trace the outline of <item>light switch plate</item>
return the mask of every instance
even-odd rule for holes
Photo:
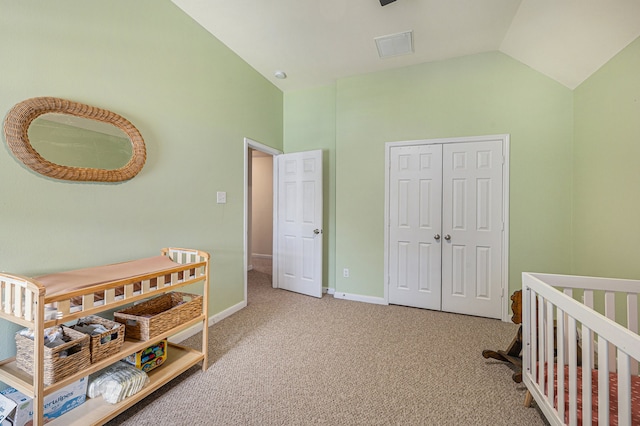
[[[218,204],[222,204],[226,203],[226,192],[217,192],[217,202]]]

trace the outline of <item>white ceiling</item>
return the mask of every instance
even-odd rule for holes
[[[489,51],[500,51],[573,89],[640,35],[640,0],[400,0],[383,7],[375,0],[171,0],[212,34],[283,91],[326,85],[344,77]],[[413,29],[414,54],[381,59],[378,55],[374,38]],[[278,70],[285,71],[288,77],[284,80],[276,79],[274,73]]]

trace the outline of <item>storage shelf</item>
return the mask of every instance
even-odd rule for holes
[[[131,340],[127,340],[125,334],[125,340],[120,351],[115,354],[96,363],[92,364],[88,368],[78,372],[45,388],[44,396],[74,382],[80,378],[102,369],[115,362],[147,347],[154,343],[188,328],[196,324],[202,323],[206,319],[205,315],[201,315],[191,320],[165,332],[147,341]],[[6,363],[0,364],[0,381],[12,386],[27,395],[33,395],[33,380],[31,375],[18,368],[14,358],[10,358]]]
[[[117,404],[109,404],[101,397],[91,399],[87,398],[85,403],[60,417],[47,423],[48,426],[77,426],[100,425],[108,421],[132,406],[139,401],[168,382],[204,359],[204,353],[178,345],[169,344],[167,360],[162,365],[149,373],[150,383],[138,393],[129,397]]]
[[[168,344],[167,358],[161,366],[148,373],[150,381],[140,392],[116,404],[109,404],[101,397],[86,400],[86,402],[47,424],[54,426],[73,426],[102,425],[198,363],[202,363],[202,371],[207,369],[208,332],[209,254],[203,251],[178,248],[163,248],[160,255],[169,257],[173,262],[171,267],[164,266],[158,270],[157,259],[141,259],[143,266],[137,261],[104,266],[112,272],[126,263],[127,269],[124,278],[117,278],[106,282],[92,283],[85,287],[46,297],[46,288],[38,281],[22,276],[0,273],[4,293],[13,295],[0,301],[0,318],[37,330],[69,321],[90,314],[96,314],[146,298],[170,292],[187,285],[202,283],[203,298],[202,309],[196,317],[146,341],[128,339],[125,332],[125,340],[118,352],[72,375],[49,386],[45,386],[41,377],[35,384],[32,374],[19,369],[15,357],[0,361],[0,382],[13,387],[28,396],[34,398],[33,425],[44,426],[43,403],[44,397],[155,343],[180,333],[194,326],[202,326],[202,347],[198,350],[171,343]],[[53,320],[43,320],[45,306],[54,304],[61,318]],[[43,352],[38,350],[33,364],[38,365],[43,362]],[[78,298],[82,298],[81,309],[76,311],[72,309]],[[124,288],[123,294],[115,298],[115,288]],[[103,294],[102,302],[96,302],[95,294]],[[24,304],[13,304],[13,300],[24,300]],[[139,292],[135,287],[136,283],[140,285]]]

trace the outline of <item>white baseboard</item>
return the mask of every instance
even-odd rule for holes
[[[323,287],[323,293],[328,293],[326,294],[333,295],[335,292],[335,288],[333,288]]]
[[[272,255],[268,254],[263,254],[255,253],[250,256],[257,258],[272,259]]]
[[[228,317],[242,309],[247,306],[246,300],[239,303],[219,313],[209,317],[208,322],[208,326],[211,326],[220,321]],[[176,334],[170,337],[168,340],[173,343],[178,343],[196,334],[202,330],[202,324],[197,324]]]
[[[355,294],[351,294],[342,292],[336,292],[335,289],[333,295],[335,298],[348,300],[368,303],[375,304],[384,305],[388,305],[387,301],[383,298],[377,297],[367,296]]]

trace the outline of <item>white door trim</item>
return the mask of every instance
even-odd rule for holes
[[[509,272],[509,191],[510,134],[500,134],[492,135],[465,137],[388,142],[385,145],[385,201],[384,222],[385,226],[384,239],[384,299],[387,304],[389,300],[388,290],[389,280],[389,244],[390,222],[389,213],[390,191],[389,185],[390,171],[390,153],[391,147],[416,145],[490,141],[498,140],[502,141],[504,164],[502,176],[503,186],[503,215],[504,227],[502,235],[502,255],[501,264],[502,292],[501,315],[502,321],[510,322],[509,309],[510,304],[508,294]]]
[[[247,302],[247,281],[248,245],[248,229],[249,206],[248,202],[249,180],[249,159],[248,154],[250,148],[269,154],[275,157],[283,152],[275,149],[251,139],[244,137],[244,198],[243,237],[243,255],[244,287],[244,301],[245,307]],[[277,196],[276,190],[277,186],[277,170],[274,169],[273,181],[274,189],[274,197]],[[273,251],[272,261],[274,268],[277,263],[277,252]],[[277,214],[276,207],[274,204],[274,227],[277,220]],[[275,247],[275,234],[276,229],[274,229],[274,249]],[[274,278],[273,283],[275,288],[276,282]]]

